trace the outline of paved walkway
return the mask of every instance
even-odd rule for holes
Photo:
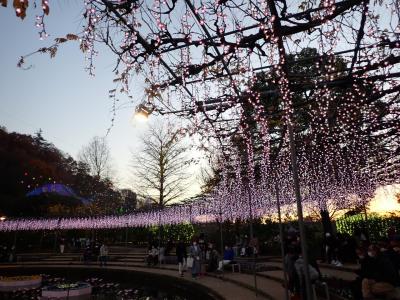
[[[235,273],[224,273],[222,278],[216,278],[213,276],[203,276],[195,280],[192,279],[190,273],[186,272],[184,277],[180,277],[177,271],[177,266],[173,265],[164,265],[163,268],[150,268],[143,266],[125,266],[110,264],[105,268],[101,268],[96,264],[87,265],[77,262],[66,264],[54,264],[39,262],[23,262],[23,263],[8,265],[1,265],[0,268],[36,267],[55,268],[86,268],[103,270],[107,269],[120,270],[125,270],[158,274],[174,277],[179,280],[183,280],[202,285],[210,289],[224,299],[252,300],[253,299],[274,299],[279,300],[285,298],[282,285],[274,281],[259,277],[257,279],[259,291],[257,298],[253,289],[254,283],[254,278],[252,275]]]
[[[262,264],[266,270],[257,272],[257,283],[258,297],[256,298],[254,289],[255,283],[253,274],[239,273],[232,273],[230,270],[225,272],[221,275],[212,273],[202,277],[195,281],[191,277],[187,271],[182,279],[178,276],[177,265],[165,265],[161,268],[155,267],[156,268],[147,267],[144,262],[145,253],[114,253],[114,260],[109,262],[108,270],[109,269],[139,271],[165,275],[175,277],[179,279],[193,282],[205,286],[214,291],[225,299],[285,299],[285,291],[282,285],[284,276],[282,269],[282,261],[277,257],[258,257],[257,263]],[[80,260],[80,254],[76,253],[62,254],[47,253],[43,258],[37,260],[32,258],[27,261],[22,261],[15,265],[10,265],[6,267],[25,266],[60,267],[83,268],[99,268],[97,263],[92,263],[88,265],[84,265]],[[355,265],[346,265],[343,267],[338,267],[326,264],[319,264],[321,272],[324,276],[334,277],[350,281],[356,278],[354,271],[359,266]],[[26,257],[29,258],[29,253]]]
[[[342,279],[347,281],[351,281],[356,279],[356,274],[353,272],[359,267],[355,265],[346,265],[343,267],[338,267],[327,264],[319,264],[320,272],[321,270],[322,275]],[[275,270],[258,272],[259,274],[267,276],[282,281],[284,280],[282,268],[282,263],[277,260],[272,261],[266,261],[264,265],[279,268],[279,270]]]

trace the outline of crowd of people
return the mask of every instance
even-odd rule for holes
[[[204,243],[194,239],[191,246],[189,247],[189,251],[187,252],[184,244],[180,241],[177,246],[178,269],[181,276],[183,276],[183,270],[186,263],[186,267],[191,270],[192,278],[196,279],[197,277],[205,272],[219,272],[223,271],[224,266],[230,264],[234,262],[234,251],[230,245],[226,245],[221,256],[213,242]]]
[[[299,235],[295,234],[288,234],[285,240],[285,247],[284,266],[287,277],[287,287],[289,291],[294,299],[308,299],[307,295],[307,291],[305,287],[305,275],[306,270],[301,248]],[[316,259],[309,254],[308,271],[311,282],[314,283],[318,280],[322,278],[320,270],[317,263]]]
[[[95,241],[91,243],[86,245],[83,249],[83,260],[85,264],[87,264],[91,261],[98,261],[101,267],[102,266],[106,266],[109,254],[108,246],[107,246],[105,242],[101,243],[97,241]]]
[[[351,262],[353,255],[354,255],[359,266],[356,270],[357,277],[351,284],[351,289],[353,300],[388,299],[400,299],[396,288],[400,286],[400,237],[395,234],[388,234],[387,237],[377,242],[370,242],[366,234],[361,231],[356,231],[353,239],[348,239],[341,236],[336,236],[329,232],[325,234],[324,239],[321,263],[326,263],[341,267],[344,256],[343,248],[347,250],[347,255]],[[285,240],[285,253],[284,264],[288,282],[288,288],[295,299],[306,299],[305,278],[305,266],[300,245],[300,239],[298,234],[289,234]],[[308,268],[311,284],[323,279],[316,259],[310,254]]]
[[[206,272],[219,272],[223,271],[224,266],[228,265],[234,262],[235,254],[234,248],[228,245],[225,246],[222,255],[218,251],[215,246],[215,243],[211,242],[206,242],[203,238],[195,238],[190,245],[185,244],[182,240],[178,240],[171,248],[171,244],[165,247],[162,245],[157,246],[153,244],[149,246],[148,253],[146,261],[148,266],[163,265],[166,253],[170,255],[171,249],[175,248],[175,252],[179,275],[183,277],[184,271],[190,271],[193,279],[197,278]]]
[[[257,256],[259,252],[259,242],[257,237],[253,235],[252,239],[246,235],[236,235],[235,238],[235,245],[231,248],[233,248],[234,254],[236,256],[245,257],[249,257],[253,255]]]
[[[316,251],[308,251],[308,266],[305,265],[300,241],[299,232],[291,228],[287,230],[283,241],[284,249],[284,267],[287,278],[287,288],[295,299],[307,299],[307,292],[305,288],[305,275],[307,268],[311,282],[316,283],[324,279],[317,263],[317,257],[323,263],[340,267],[348,263],[356,263],[360,266],[356,271],[357,278],[350,285],[354,300],[387,299],[400,299],[392,296],[400,290],[395,288],[400,287],[400,236],[395,228],[391,227],[388,231],[386,237],[372,243],[365,230],[356,229],[352,236],[337,234],[330,232],[324,232],[320,256]],[[226,266],[235,263],[235,259],[239,257],[256,257],[259,253],[259,241],[254,235],[251,239],[246,235],[236,237],[232,245],[226,244],[221,254],[218,250],[220,248],[212,241],[206,241],[203,233],[198,238],[193,238],[191,244],[186,244],[182,239],[175,242],[171,240],[164,244],[160,242],[151,242],[148,251],[146,261],[148,266],[162,265],[166,263],[171,264],[175,254],[179,275],[183,277],[185,271],[190,272],[192,278],[196,279],[207,272],[222,272]],[[94,261],[105,267],[109,258],[109,249],[105,242],[101,243],[97,240],[85,238],[77,238],[67,239],[59,236],[58,243],[60,253],[64,253],[66,249],[81,252],[85,264]],[[0,262],[15,262],[15,247],[0,246]]]
[[[82,253],[82,258],[84,263],[87,264],[92,261],[98,261],[101,267],[106,266],[108,261],[109,253],[108,246],[103,240],[102,244],[100,241],[87,238],[72,238],[68,240],[64,237],[60,237],[58,242],[59,246],[59,250],[61,254],[63,254],[68,244],[68,248]]]
[[[372,243],[368,245],[360,245],[356,250],[358,261],[360,267],[356,272],[358,276],[353,285],[354,300],[365,299],[363,300],[376,299],[376,297],[381,297],[385,299],[391,299],[393,294],[395,293],[395,289],[400,286],[400,278],[399,274],[400,270],[400,241],[394,240],[383,240],[377,243]]]
[[[15,251],[15,247],[14,245],[10,246],[4,245],[0,245],[0,262],[15,262],[16,258]]]
[[[163,246],[158,247],[154,245],[153,245],[149,248],[148,252],[147,261],[147,265],[149,266],[153,265],[154,266],[158,264],[162,265],[161,264],[165,263],[165,247]]]

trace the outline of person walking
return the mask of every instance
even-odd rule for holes
[[[192,245],[190,248],[190,256],[193,260],[192,269],[192,278],[195,279],[197,278],[201,270],[201,250],[199,245],[198,245],[196,240],[194,240]]]
[[[180,239],[176,247],[176,253],[178,264],[178,271],[180,276],[183,277],[183,269],[186,265],[187,253],[186,246]]]
[[[100,257],[99,255],[100,265],[102,267],[107,265],[107,261],[109,252],[107,245],[103,242],[100,248]]]

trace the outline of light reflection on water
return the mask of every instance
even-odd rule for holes
[[[150,286],[137,286],[131,287],[125,284],[116,283],[107,281],[101,278],[92,277],[84,280],[83,282],[89,283],[92,287],[92,296],[74,297],[69,299],[74,300],[137,300],[188,300],[189,298],[178,294],[173,289],[161,290],[154,285]],[[0,293],[1,299],[10,300],[41,299],[41,286],[40,288],[28,289],[4,293]],[[61,290],[68,290],[69,286],[75,287],[75,282],[62,277],[53,277],[42,273],[42,287],[46,286],[51,287],[52,290],[56,289]]]

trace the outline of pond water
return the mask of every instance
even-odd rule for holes
[[[79,282],[85,282],[90,284],[93,288],[91,297],[88,299],[95,300],[182,300],[206,300],[219,299],[212,292],[198,285],[188,282],[182,282],[181,280],[166,276],[150,274],[142,272],[128,272],[117,270],[102,269],[98,270],[94,269],[68,269],[36,268],[32,269],[18,268],[20,269],[1,270],[0,275],[5,276],[28,275],[33,275],[42,274],[43,281],[41,286],[58,286],[66,288],[71,284]],[[20,300],[29,299],[40,299],[41,293],[41,287],[35,289],[23,290],[4,293],[0,293],[0,299],[16,299]]]

